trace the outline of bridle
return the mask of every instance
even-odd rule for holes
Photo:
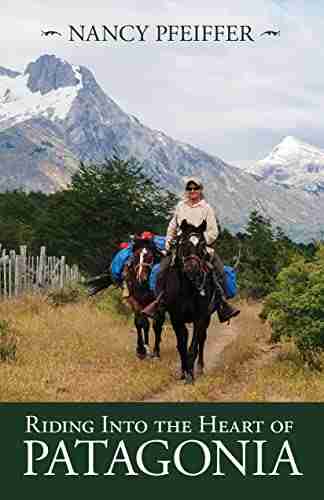
[[[149,250],[145,247],[142,248],[136,251],[134,255],[139,256],[139,260],[138,264],[134,265],[134,269],[136,274],[136,278],[139,283],[141,283],[145,280],[142,280],[142,273],[145,267],[151,269],[153,265],[154,261],[154,257]],[[148,254],[149,254],[150,260],[146,262],[144,257]]]
[[[181,235],[177,243],[177,256],[184,271],[188,266],[192,262],[196,264],[198,268],[199,274],[201,276],[201,280],[194,282],[195,287],[201,295],[205,294],[204,290],[206,285],[208,270],[204,258],[194,253],[187,255],[182,255],[182,247],[187,241],[191,243],[197,248],[201,243],[201,234],[193,232],[185,236],[185,238]],[[190,277],[188,276],[188,277],[190,281]]]

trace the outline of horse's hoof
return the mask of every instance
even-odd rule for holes
[[[194,379],[193,375],[188,373],[185,377],[185,384],[188,385],[193,385],[194,383]]]
[[[184,371],[180,371],[176,372],[176,380],[185,380],[186,376]]]
[[[148,358],[152,358],[153,356],[152,351],[151,353],[150,347],[146,344],[144,347],[146,354],[146,355]]]
[[[196,372],[197,376],[201,376],[204,375],[204,368],[202,366],[198,365],[196,369]]]
[[[152,357],[153,361],[154,360],[160,361],[161,360],[160,355],[159,353],[153,352]]]
[[[146,358],[146,352],[138,352],[137,350],[136,354],[138,358],[138,359],[142,360]]]

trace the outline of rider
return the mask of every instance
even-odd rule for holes
[[[221,294],[221,302],[220,306],[217,310],[220,322],[225,322],[238,315],[240,311],[236,309],[226,302],[226,281],[223,264],[221,260],[212,247],[218,236],[219,232],[215,215],[213,210],[209,204],[205,201],[203,194],[203,184],[197,177],[191,177],[186,180],[184,198],[176,207],[174,215],[168,226],[165,245],[167,254],[162,260],[158,281],[158,286],[159,294],[157,300],[152,303],[142,311],[151,317],[159,305],[162,298],[167,274],[171,261],[170,251],[182,221],[186,219],[188,223],[198,227],[205,219],[207,224],[206,230],[204,234],[210,259],[210,263],[213,271],[214,282]]]

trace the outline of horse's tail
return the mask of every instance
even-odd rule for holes
[[[88,291],[90,297],[105,289],[109,288],[109,286],[111,286],[113,282],[110,273],[104,273],[104,274],[91,278],[90,279],[86,281],[86,286],[90,286]]]

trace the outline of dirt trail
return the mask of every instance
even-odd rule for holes
[[[221,363],[221,355],[226,347],[235,342],[239,335],[240,331],[240,322],[238,317],[229,324],[220,324],[217,319],[214,319],[208,330],[208,335],[204,350],[205,360],[205,366],[204,373],[207,374],[214,370]],[[145,400],[145,402],[160,402],[172,400],[174,395],[174,392],[178,390],[180,384],[183,385],[184,381],[174,381],[169,387]]]

